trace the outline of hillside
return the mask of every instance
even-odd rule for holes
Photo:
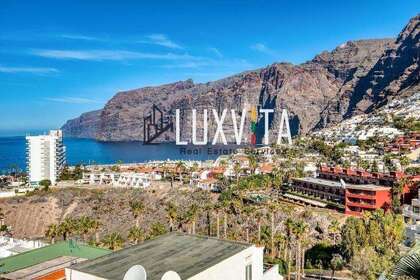
[[[401,95],[410,95],[419,89],[419,29],[420,16],[413,17],[396,39],[382,39],[349,41],[330,52],[324,52],[318,55],[312,60],[300,65],[294,65],[286,63],[276,63],[261,69],[246,72],[213,82],[196,84],[190,80],[154,87],[146,87],[117,93],[101,110],[85,114],[78,118],[68,121],[62,128],[66,136],[95,138],[104,141],[143,140],[143,116],[148,114],[153,103],[172,114],[179,108],[182,112],[181,129],[183,139],[190,139],[191,135],[190,109],[216,109],[220,112],[223,108],[241,110],[246,104],[259,105],[263,108],[275,108],[275,115],[270,121],[270,129],[277,130],[282,107],[288,109],[292,134],[304,134],[336,124],[357,114],[369,113]],[[229,115],[226,120],[225,131],[230,131],[227,136],[228,141],[233,141],[232,123]],[[167,133],[159,141],[174,141],[175,133]],[[265,122],[261,121],[256,124],[260,137]],[[215,131],[215,125],[210,117],[210,136]],[[250,132],[245,128],[245,138],[249,139]],[[249,127],[248,120],[244,127]]]

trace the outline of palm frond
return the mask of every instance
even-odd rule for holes
[[[416,253],[415,253],[402,257],[395,267],[392,275],[394,278],[406,276],[412,279],[420,280],[420,254]]]

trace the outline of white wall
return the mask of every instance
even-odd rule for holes
[[[28,158],[28,164],[29,182],[38,182],[45,179],[49,179],[54,185],[58,176],[57,170],[61,170],[63,167],[61,163],[61,149],[65,149],[62,145],[62,135],[61,131],[50,131],[50,135],[31,136],[27,136]]]
[[[263,248],[258,248],[253,246],[221,262],[194,276],[184,280],[222,280],[220,279],[244,280],[246,279],[245,270],[247,265],[251,263],[252,265],[252,280],[263,280]]]
[[[181,279],[184,280],[246,280],[246,275],[245,273],[247,264],[252,264],[252,280],[278,280],[283,279],[278,273],[278,267],[276,266],[265,275],[263,269],[263,248],[259,247],[253,246],[244,250],[197,274],[187,279]],[[103,278],[91,275],[78,271],[67,268],[65,269],[66,275],[66,280],[103,280]]]

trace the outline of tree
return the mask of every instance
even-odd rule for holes
[[[144,241],[145,237],[145,233],[144,233],[143,229],[142,229],[138,227],[134,226],[129,229],[128,238],[128,239],[136,244],[137,244],[142,241]]]
[[[140,217],[143,213],[145,209],[145,207],[143,203],[139,201],[131,201],[130,204],[130,208],[134,218],[135,218],[136,222],[136,227],[139,227],[140,221],[139,222]]]
[[[96,225],[94,219],[91,218],[86,216],[81,216],[77,221],[77,229],[83,236],[83,240],[86,241],[87,239],[87,235],[93,231],[94,230],[95,230]]]
[[[392,277],[395,278],[401,277],[405,277],[409,279],[413,279],[420,280],[420,254],[416,253],[412,253],[401,258],[395,267],[392,273]]]
[[[198,216],[199,209],[197,205],[196,204],[192,204],[189,210],[187,211],[186,216],[187,221],[191,223],[191,232],[189,233],[195,234],[196,221]]]
[[[336,238],[337,236],[340,232],[340,225],[338,221],[334,219],[330,224],[328,228],[330,233],[333,237],[333,243],[335,246],[336,242]]]
[[[251,170],[251,173],[254,174],[256,169],[258,165],[257,159],[255,155],[251,154],[248,157],[249,161],[249,165]]]
[[[334,279],[334,275],[337,270],[341,270],[342,269],[344,265],[344,261],[340,254],[333,254],[333,256],[330,263],[331,271],[332,269],[331,279]]]
[[[151,226],[148,238],[153,238],[160,235],[167,233],[167,230],[165,226],[159,222],[155,222],[157,223],[152,224],[152,226]]]
[[[67,217],[58,225],[58,231],[59,235],[62,235],[63,239],[63,240],[67,240],[68,235],[69,235],[75,232],[76,228],[77,228],[75,220],[71,218]]]
[[[93,219],[91,227],[93,232],[95,233],[95,243],[98,244],[99,244],[100,240],[99,239],[99,231],[98,231],[101,225],[100,221],[94,220]]]
[[[121,249],[124,243],[124,240],[120,234],[116,232],[113,232],[113,233],[105,235],[105,236],[101,242],[103,246],[111,250],[116,250]]]
[[[341,231],[341,245],[344,255],[350,262],[352,271],[357,275],[363,275],[368,272],[371,278],[377,278],[383,273],[389,273],[393,264],[398,258],[400,251],[400,243],[403,241],[405,228],[402,216],[393,213],[389,211],[385,213],[382,209],[374,212],[365,212],[361,219],[352,217],[348,218]]]
[[[59,229],[57,225],[58,224],[53,224],[49,225],[45,233],[45,236],[50,239],[51,239],[51,243],[53,244],[55,243],[55,239],[59,234]]]
[[[303,240],[308,229],[308,225],[302,221],[299,220],[295,222],[292,228],[292,231],[295,236],[296,241],[297,245],[296,252],[296,268],[297,280],[301,279],[301,275],[304,274],[304,251],[302,248],[302,240]]]
[[[411,160],[406,156],[401,156],[400,159],[400,163],[403,168],[407,167],[409,164],[410,166]]]
[[[288,274],[287,275],[287,279],[290,280],[290,279],[291,273],[290,275],[291,269],[291,253],[292,247],[291,249],[292,239],[292,231],[294,224],[293,220],[289,218],[284,222],[284,224],[286,231],[286,246],[284,254],[287,261],[287,270]]]
[[[42,180],[39,183],[40,186],[42,186],[44,191],[48,191],[50,186],[52,185],[50,184],[52,184],[50,180],[46,179]]]
[[[237,162],[235,162],[234,166],[234,170],[236,178],[236,184],[238,188],[239,186],[239,179],[241,171],[242,170],[240,164]]]
[[[167,205],[166,209],[167,215],[168,221],[169,219],[169,224],[170,232],[172,232],[174,227],[174,222],[176,221],[177,217],[177,209],[174,203],[169,202]]]
[[[185,165],[183,161],[178,161],[176,164],[176,169],[178,173],[179,177],[179,181],[182,182],[182,174],[185,169]]]

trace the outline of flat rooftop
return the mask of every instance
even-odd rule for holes
[[[323,185],[331,187],[341,188],[343,187],[340,182],[317,178],[309,177],[306,177],[302,178],[294,178],[293,180],[301,182],[306,182],[315,184],[319,185]]]
[[[365,190],[374,191],[387,191],[391,189],[390,187],[381,186],[372,184],[346,184],[346,188],[349,189]]]
[[[69,266],[73,263],[78,262],[85,260],[85,259],[75,257],[63,256],[32,266],[28,267],[9,273],[3,275],[1,276],[7,279],[34,279],[63,269]]]
[[[303,178],[293,178],[294,181],[312,183],[312,184],[323,185],[331,187],[341,188],[356,189],[362,190],[381,191],[385,191],[390,190],[390,187],[381,186],[372,184],[350,184],[345,182],[345,187],[343,187],[341,183],[339,181],[335,181],[324,179],[309,177],[305,177]]]
[[[89,246],[69,240],[69,241],[58,242],[54,244],[25,252],[12,256],[6,258],[0,259],[0,273],[9,273],[41,264],[45,262],[65,256],[86,259],[91,259],[111,253],[110,250],[103,249]]]
[[[128,269],[135,265],[142,265],[146,270],[148,280],[160,280],[164,273],[171,270],[177,272],[182,279],[187,279],[254,245],[231,241],[215,239],[215,238],[177,233],[170,233],[162,236],[128,248],[117,251],[107,255],[72,266],[71,269],[107,279],[113,279],[122,280]]]

